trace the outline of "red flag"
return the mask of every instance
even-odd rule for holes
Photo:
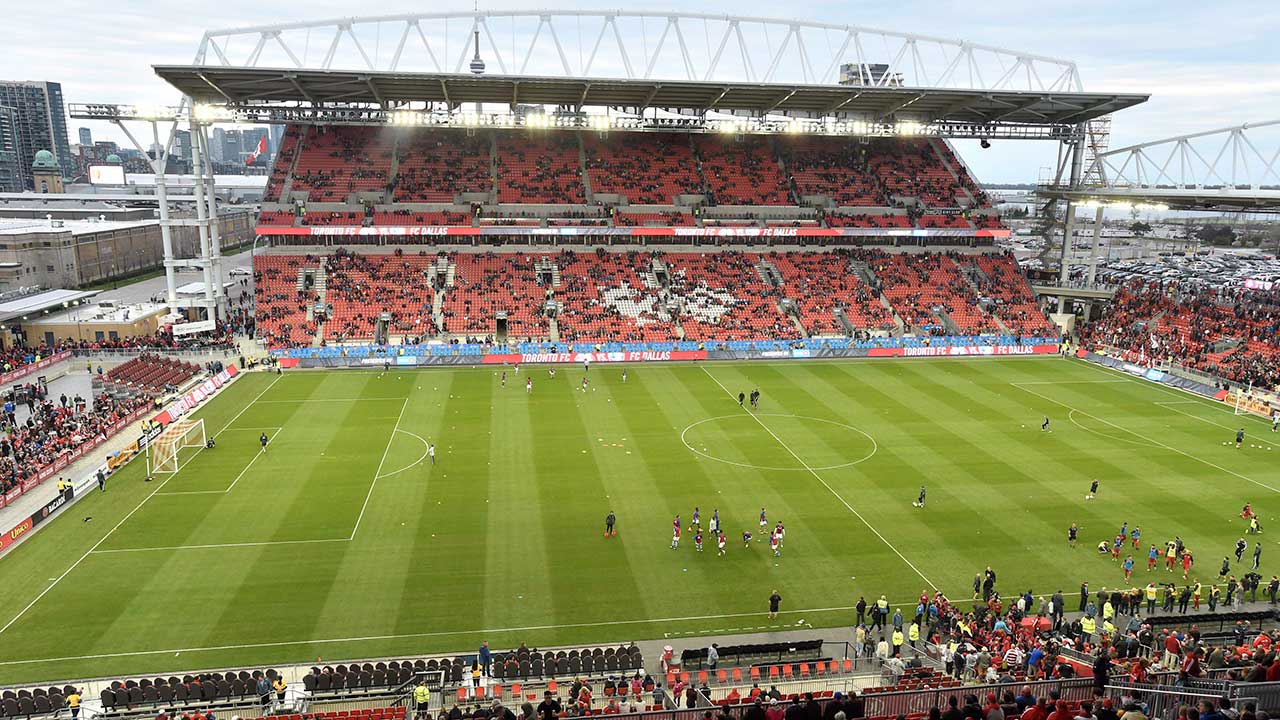
[[[257,147],[251,152],[246,160],[246,165],[252,165],[257,160],[259,156],[265,153],[267,148],[267,140],[265,135],[261,136]]]

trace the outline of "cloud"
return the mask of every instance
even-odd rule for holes
[[[1115,117],[1115,142],[1125,143],[1280,116],[1280,66],[1273,39],[1280,35],[1280,4],[1259,0],[1237,0],[1218,4],[1189,0],[1134,0],[1124,3],[1096,0],[1029,5],[1023,0],[989,0],[983,3],[933,0],[899,0],[888,15],[880,3],[817,0],[798,10],[804,19],[867,25],[976,42],[1075,60],[1087,89],[1153,93],[1151,102]],[[387,0],[368,7],[342,0],[313,0],[301,5],[242,0],[176,5],[164,0],[56,0],[44,3],[13,3],[4,11],[6,24],[23,30],[6,38],[4,74],[12,78],[62,81],[67,102],[107,101],[170,105],[175,92],[152,73],[152,64],[191,62],[203,34],[207,29],[346,17],[363,12],[385,14],[422,12],[421,0]],[[1053,144],[1009,141],[985,151],[960,147],[981,180],[1034,182],[1042,167],[1052,166],[1056,150]],[[697,12],[760,16],[783,16],[798,9],[760,0],[699,2]],[[382,61],[392,53],[399,36],[388,27],[362,30],[361,43]],[[326,51],[330,35],[300,31],[298,41],[312,63]],[[596,70],[620,75],[621,60],[606,46],[597,59]],[[454,41],[445,51],[443,40],[434,50],[449,71],[463,49]],[[639,42],[652,53],[664,21],[655,17]],[[686,38],[692,52],[708,55],[716,39],[699,35]],[[603,1],[559,0],[558,7],[595,9],[617,5]],[[494,36],[507,53],[515,40],[514,56],[522,56],[520,38],[507,38],[495,21]],[[484,2],[484,10],[528,9],[527,3]],[[93,126],[95,136],[122,140],[120,133],[109,125]],[[431,9],[468,11],[472,3],[450,0]],[[240,39],[230,47],[242,57],[252,50],[253,39]],[[829,51],[830,38],[810,49],[816,56]],[[741,71],[739,57],[726,57],[727,67]],[[670,39],[660,61],[675,58]],[[411,49],[427,62],[419,44]],[[574,68],[583,60],[571,52]]]

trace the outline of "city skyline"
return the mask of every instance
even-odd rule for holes
[[[1268,3],[1251,0],[1230,3],[1230,11],[1191,2],[1138,2],[1119,7],[1109,3],[1087,2],[1036,8],[1033,17],[1025,4],[1001,0],[976,9],[959,5],[906,0],[888,17],[869,4],[820,2],[807,6],[800,19],[855,24],[955,38],[1068,59],[1077,63],[1086,90],[1152,93],[1150,102],[1116,116],[1112,147],[1179,134],[1280,117],[1280,55],[1269,51],[1269,36],[1280,28],[1280,10]],[[17,7],[11,17],[17,27],[29,28],[11,41],[4,80],[46,80],[62,83],[67,102],[130,102],[140,104],[171,104],[178,100],[173,89],[153,75],[152,64],[190,64],[204,30],[251,25],[316,20],[358,14],[349,4],[328,0],[310,3],[305,10],[236,0],[176,11],[153,0],[125,0],[105,13],[100,5],[80,0],[61,0],[50,5]],[[1054,160],[1055,143],[1002,142],[983,152],[973,143],[956,143],[979,178],[992,183],[1034,182]],[[750,1],[702,3],[696,11],[765,16],[778,15],[775,5]],[[75,123],[90,127],[95,138],[128,144],[121,132],[106,123]],[[420,6],[403,0],[392,0],[378,6],[377,14],[420,11]],[[565,0],[559,7],[599,10],[600,4]],[[370,52],[389,52],[395,37],[380,38]],[[330,39],[317,37],[307,45],[313,59]],[[454,2],[432,10],[469,11],[471,4]],[[76,30],[93,31],[94,43],[78,43]],[[481,7],[486,10],[525,9],[506,3]]]

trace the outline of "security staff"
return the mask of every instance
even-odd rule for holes
[[[424,677],[414,690],[414,699],[417,710],[417,718],[429,718],[430,714],[429,710],[430,696],[430,691],[426,684],[426,680]]]

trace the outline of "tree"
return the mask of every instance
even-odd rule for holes
[[[1195,234],[1196,238],[1205,243],[1215,245],[1229,245],[1236,240],[1236,233],[1230,226],[1224,225],[1209,225],[1205,224]]]
[[[1142,236],[1152,231],[1152,226],[1147,223],[1139,221],[1134,221],[1129,227],[1130,232],[1137,236]]]

